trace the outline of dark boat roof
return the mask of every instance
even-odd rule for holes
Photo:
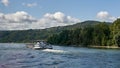
[[[34,40],[34,42],[47,42],[44,40]]]

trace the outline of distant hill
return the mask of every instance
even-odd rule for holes
[[[59,31],[64,30],[69,29],[67,30],[72,29],[79,28],[83,27],[83,28],[87,26],[92,26],[100,23],[102,22],[96,21],[85,21],[83,22],[79,22],[75,24],[66,26],[61,26],[48,28],[46,30],[58,31],[61,30]],[[109,25],[109,22],[105,22],[108,23]]]
[[[87,26],[91,26],[95,25],[102,22],[97,21],[85,21],[83,22],[72,25],[66,26],[68,28],[81,28],[82,27],[83,28]]]
[[[76,24],[65,26],[51,27],[52,28],[41,29],[37,30],[39,29],[31,30],[33,29],[27,30],[22,30],[8,31],[0,31],[0,42],[31,42],[32,40],[36,40],[40,39],[45,40],[50,36],[54,34],[59,33],[63,30],[70,30],[78,28],[83,28],[87,26],[92,26],[100,23],[102,22],[96,21],[83,21],[85,22],[80,22]],[[105,22],[109,24],[111,23],[107,22]]]

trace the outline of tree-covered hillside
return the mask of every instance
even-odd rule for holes
[[[90,45],[97,46],[120,46],[120,19],[118,19],[115,21],[110,25],[105,22],[102,22],[91,26],[87,26],[83,28],[82,27],[74,29],[75,30],[65,30],[58,34],[54,34],[53,36],[49,37],[48,42],[52,44],[67,45],[83,46],[92,46]]]

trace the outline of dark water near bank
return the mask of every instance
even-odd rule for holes
[[[0,68],[120,68],[120,50],[112,50],[96,49],[83,48],[73,47],[56,46],[52,47],[55,49],[36,50],[33,50],[25,47],[25,44],[20,44],[6,43],[2,44],[1,42],[0,47]]]

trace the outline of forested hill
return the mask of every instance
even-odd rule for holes
[[[65,26],[52,27],[50,28],[45,29],[45,30],[58,32],[58,33],[62,31],[63,30],[72,30],[80,28],[84,28],[85,27],[97,25],[98,24],[103,22],[98,21],[88,20],[89,21],[80,22],[76,24]],[[110,22],[104,22],[109,25],[112,23]]]
[[[111,24],[111,25],[105,22],[97,23],[95,21],[93,25],[92,23],[94,22],[89,22],[89,21],[82,23],[79,25],[76,26],[80,26],[80,25],[84,26],[84,28],[82,27],[72,30],[64,30],[60,33],[59,34],[55,34],[52,36],[48,38],[48,42],[52,44],[67,45],[67,46],[71,45],[78,46],[85,46],[85,47],[89,46],[87,47],[92,46],[117,46],[115,47],[119,46],[120,48],[120,19],[118,19]]]
[[[37,39],[41,40],[39,39],[46,40],[54,34],[58,34],[64,30],[73,30],[79,28],[83,28],[88,26],[92,26],[100,23],[102,22],[96,21],[86,21],[84,22],[78,23],[73,25],[63,26],[54,27],[43,29],[35,30],[29,29],[31,30],[22,30],[8,31],[0,31],[0,42],[30,42],[34,40],[39,40]]]

